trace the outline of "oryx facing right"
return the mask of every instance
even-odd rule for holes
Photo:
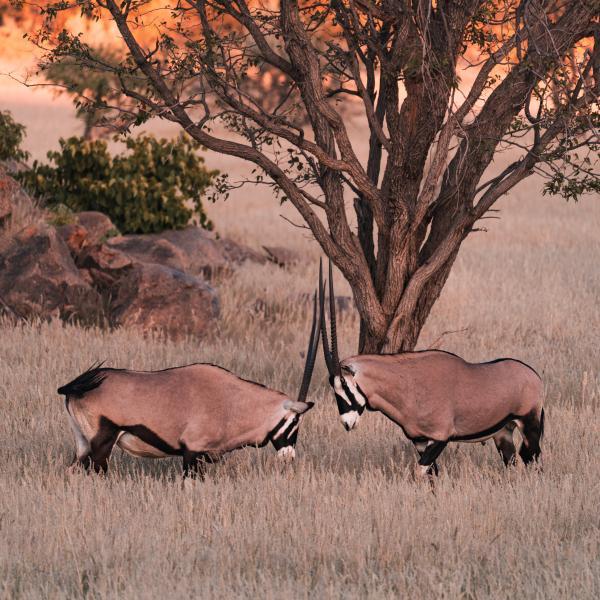
[[[283,393],[241,378],[223,368],[210,364],[197,364],[150,372],[95,367],[85,372],[57,391],[66,396],[65,402],[77,449],[75,463],[99,472],[106,472],[110,455],[115,444],[133,456],[157,458],[169,456],[182,456],[184,476],[195,474],[203,476],[203,462],[216,460],[225,453],[242,447],[261,446],[271,442],[280,456],[293,459],[301,416],[314,405],[306,400],[319,342],[319,325],[321,318],[315,291],[313,318],[303,377],[297,401],[292,401]]]

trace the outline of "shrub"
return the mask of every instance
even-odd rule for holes
[[[173,140],[157,139],[146,134],[135,138],[129,138],[126,143],[128,152],[112,156],[108,151],[106,142],[100,140],[88,141],[75,137],[60,140],[60,150],[49,152],[47,156],[51,164],[40,164],[36,161],[31,169],[18,175],[23,184],[33,193],[44,198],[50,206],[62,204],[74,211],[95,210],[107,214],[122,233],[150,233],[185,227],[193,216],[196,224],[211,230],[212,225],[203,209],[201,197],[218,172],[206,170],[202,156],[197,155],[198,144],[186,136]]]
[[[24,138],[26,129],[22,124],[15,122],[10,112],[6,111],[0,111],[0,161],[14,160],[19,161],[23,161],[28,159],[29,153],[21,149],[20,146]]]

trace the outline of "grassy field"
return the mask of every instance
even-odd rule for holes
[[[205,360],[222,364],[242,375],[294,394],[298,388],[309,322],[306,307],[297,298],[314,287],[318,249],[305,233],[286,224],[261,190],[246,192],[246,198],[210,207],[219,231],[257,247],[264,240],[303,250],[306,260],[288,273],[271,266],[248,266],[220,284],[223,318],[210,340],[175,344],[143,339],[125,330],[110,333],[49,323],[14,327],[0,320],[0,593],[2,598],[364,598],[597,598],[600,594],[600,462],[597,457],[600,428],[599,310],[600,208],[596,198],[574,205],[539,196],[539,183],[529,182],[501,203],[502,218],[469,240],[422,336],[419,347],[436,345],[477,361],[508,355],[527,361],[544,375],[548,408],[542,472],[517,467],[505,470],[492,445],[451,445],[440,459],[441,475],[433,491],[410,477],[416,454],[397,428],[381,415],[367,414],[356,432],[344,433],[319,358],[310,395],[317,403],[300,428],[298,457],[294,465],[283,468],[272,449],[238,451],[208,469],[207,481],[183,488],[178,461],[135,460],[115,450],[108,478],[65,474],[74,449],[63,403],[54,390],[97,359],[106,359],[109,365],[148,369]],[[343,354],[355,351],[356,317],[346,315],[340,332]],[[350,293],[339,280],[339,293]]]

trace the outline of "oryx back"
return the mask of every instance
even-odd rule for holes
[[[390,355],[367,355],[351,357],[342,362],[343,370],[353,377],[355,383],[366,397],[370,408],[381,411],[403,427],[411,439],[420,438],[463,441],[478,441],[490,437],[516,417],[524,417],[532,413],[540,415],[543,402],[543,385],[535,371],[523,363],[512,359],[503,359],[487,363],[469,363],[454,354],[434,350]]]

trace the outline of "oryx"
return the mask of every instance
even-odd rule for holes
[[[321,317],[315,291],[313,319],[303,376],[297,400],[293,401],[283,393],[241,378],[219,366],[201,363],[149,372],[93,367],[57,391],[66,396],[65,404],[77,447],[75,464],[106,473],[110,454],[115,444],[133,456],[160,458],[168,456],[182,456],[184,475],[203,474],[203,462],[216,460],[225,453],[246,446],[263,446],[270,441],[281,456],[293,458],[301,416],[314,405],[306,400],[319,342],[319,325]]]
[[[381,412],[399,426],[414,444],[419,455],[417,473],[422,475],[437,474],[436,460],[449,442],[482,442],[492,437],[506,465],[515,461],[514,428],[519,427],[523,440],[519,454],[526,464],[538,458],[544,426],[543,383],[533,368],[516,359],[506,358],[475,364],[467,362],[455,354],[438,350],[376,355],[358,355],[339,361],[331,260],[329,266],[329,290],[331,333],[331,352],[329,346],[325,316],[320,320],[324,355],[342,421],[348,432],[355,427],[365,409]],[[325,289],[320,268],[319,283],[320,307],[323,312]]]

